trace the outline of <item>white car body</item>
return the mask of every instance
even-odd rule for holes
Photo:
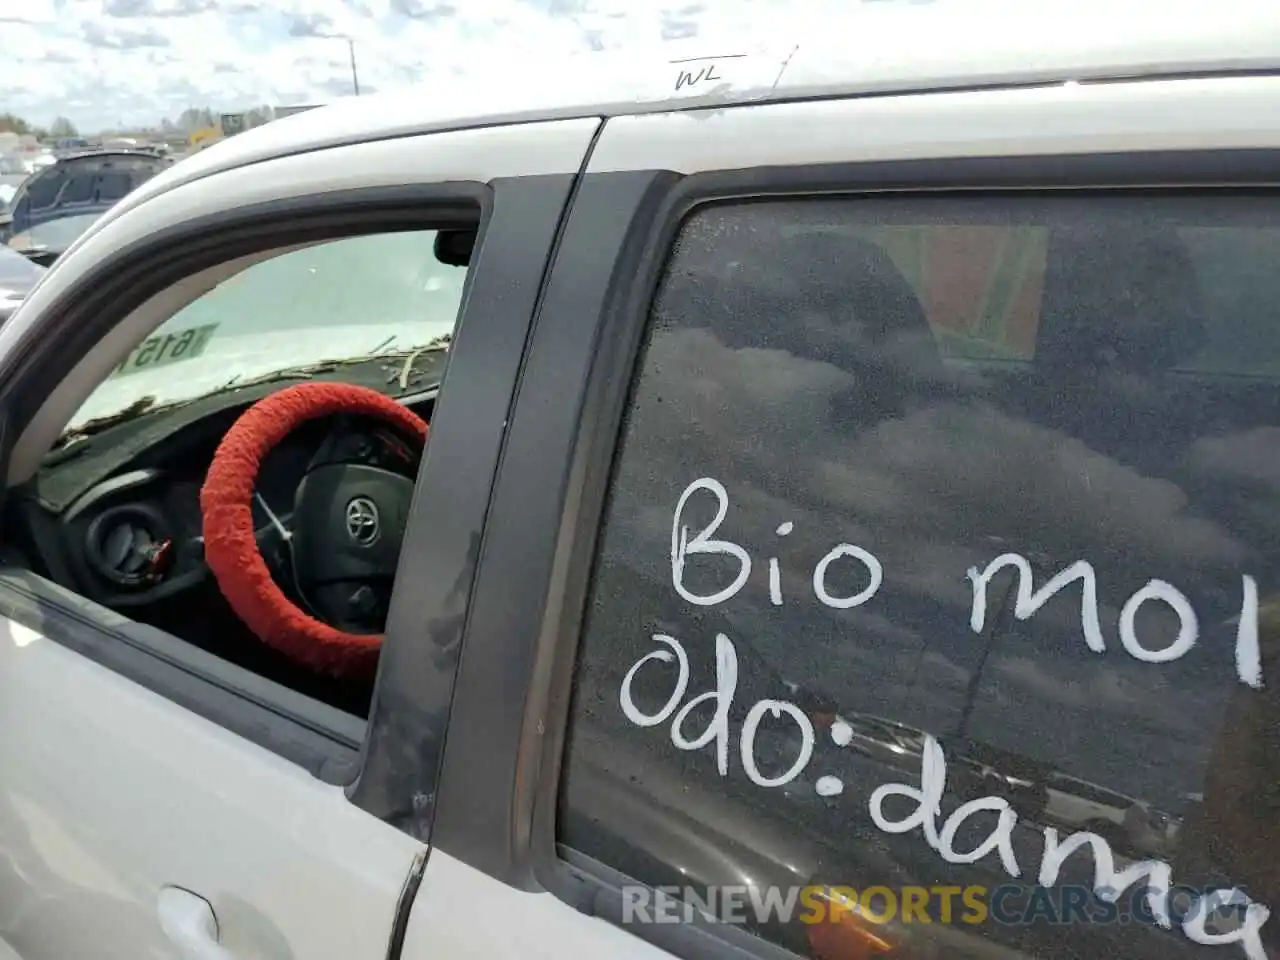
[[[147,182],[89,227],[0,330],[0,370],[16,371],[94,269],[131,245],[230,210],[398,185],[489,184],[509,178],[650,170],[685,174],[832,162],[947,161],[955,158],[1280,148],[1280,9],[1272,4],[1129,6],[941,3],[869,5],[849,17],[847,33],[824,27],[721,62],[718,85],[674,87],[674,55],[590,58],[508,81],[460,80],[457,90],[352,99],[278,120],[203,149]],[[35,960],[170,958],[174,960],[384,960],[529,960],[537,957],[654,960],[675,955],[536,886],[507,883],[421,836],[412,823],[387,823],[353,804],[344,787],[192,709],[183,694],[159,693],[61,639],[6,600],[0,624],[0,921],[0,955]],[[5,444],[9,486],[28,481],[64,429],[115,411],[146,391],[167,402],[277,368],[287,334],[218,331],[193,378],[178,384],[165,369],[106,379],[176,309],[240,273],[238,268],[208,270],[134,308],[55,381]],[[307,361],[371,351],[370,326],[338,317],[324,345],[304,350]],[[281,701],[362,743],[366,724],[283,690],[262,688],[260,702]],[[214,670],[212,655],[192,648],[158,664],[157,672]],[[1061,819],[1122,821],[1124,811],[1078,808],[1054,791]],[[442,325],[465,292],[442,290]],[[512,782],[537,775],[511,759]],[[528,737],[538,739],[541,721],[530,713]],[[724,52],[705,46],[693,49],[694,59]]]

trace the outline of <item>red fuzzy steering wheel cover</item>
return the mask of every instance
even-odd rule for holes
[[[262,641],[301,664],[331,675],[372,675],[383,636],[346,633],[319,621],[298,608],[275,583],[257,545],[251,508],[256,479],[264,456],[302,422],[336,414],[361,414],[375,416],[426,442],[428,424],[409,409],[373,389],[341,383],[307,383],[286,388],[260,400],[241,415],[218,445],[200,494],[206,561],[231,608]]]

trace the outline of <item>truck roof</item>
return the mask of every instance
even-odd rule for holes
[[[1219,5],[1170,0],[1155,7],[1135,0],[1029,3],[1024,0],[864,0],[846,15],[772,35],[773,39],[696,39],[631,51],[584,54],[541,62],[483,63],[417,90],[347,98],[268,123],[220,141],[152,180],[120,206],[130,208],[148,197],[226,169],[320,148],[441,130],[578,117],[619,115],[842,96],[875,96],[1085,82],[1266,73],[1280,70],[1280,4],[1272,0],[1230,0]]]

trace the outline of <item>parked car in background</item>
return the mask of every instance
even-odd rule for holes
[[[33,262],[19,253],[0,245],[0,324],[6,321],[47,269]]]
[[[43,266],[51,265],[90,224],[127,194],[170,164],[171,160],[153,153],[134,150],[102,150],[79,153],[56,161],[34,173],[18,187],[0,221],[0,241]]]

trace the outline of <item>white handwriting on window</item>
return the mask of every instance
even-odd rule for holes
[[[728,492],[717,479],[706,477],[694,481],[681,494],[674,513],[671,531],[671,566],[673,587],[683,599],[698,606],[714,606],[735,597],[749,580],[753,559],[744,547],[731,541],[712,539],[726,518],[729,506]],[[819,560],[812,573],[812,589],[819,602],[836,609],[848,609],[862,605],[875,596],[883,579],[882,565],[874,555],[860,546],[848,543],[838,543]],[[730,558],[732,562],[727,569],[734,574],[728,585],[710,594],[696,594],[685,585],[685,573],[688,557],[706,555]],[[864,567],[868,583],[854,594],[844,597],[832,595],[827,582],[828,573],[833,564],[847,557]],[[684,513],[689,500],[699,491],[707,491],[717,499],[717,513],[709,524],[690,538],[690,529],[684,522]],[[769,560],[770,578],[770,600],[775,605],[782,605],[780,568],[776,557]],[[784,522],[776,530],[779,536],[789,535],[795,527],[792,522]]]
[[[893,782],[874,789],[867,804],[874,826],[888,834],[904,834],[919,829],[928,845],[947,863],[970,865],[995,852],[1010,877],[1022,876],[1012,840],[1019,816],[1004,797],[986,796],[965,802],[943,819],[940,804],[946,789],[947,769],[944,750],[932,735],[924,735],[921,753],[920,786]],[[667,634],[654,634],[653,641],[662,646],[640,658],[626,673],[619,692],[620,707],[629,721],[641,727],[656,727],[671,720],[669,735],[674,746],[683,751],[701,750],[714,742],[719,776],[728,776],[731,734],[730,713],[738,681],[738,656],[731,640],[723,634],[716,635],[716,687],[685,701],[690,675],[689,659],[682,643]],[[812,759],[815,741],[813,724],[800,708],[784,700],[767,699],[756,702],[748,711],[738,738],[741,765],[750,782],[765,788],[780,787],[797,779]],[[1169,863],[1148,859],[1117,870],[1114,853],[1106,839],[1092,832],[1075,832],[1061,840],[1055,827],[1042,827],[1043,853],[1037,881],[1044,889],[1056,883],[1063,864],[1074,853],[1088,846],[1094,862],[1094,891],[1099,898],[1114,904],[1119,895],[1145,878],[1146,902],[1157,923],[1166,928],[1173,927],[1169,907],[1173,883]],[[1261,928],[1269,917],[1269,909],[1235,888],[1221,888],[1202,895],[1178,921],[1185,937],[1206,946],[1240,943],[1248,960],[1269,960],[1261,942]],[[799,732],[798,750],[790,765],[772,777],[761,772],[755,755],[758,727],[768,716],[776,720],[786,716]],[[672,693],[655,713],[647,713],[636,704],[632,688],[645,665],[674,663],[678,670]],[[956,835],[971,817],[985,811],[998,813],[996,824],[985,839],[968,851],[955,850]],[[1205,928],[1208,917],[1227,904],[1243,907],[1243,920],[1234,930],[1212,934]],[[713,715],[701,732],[684,730],[692,712],[703,703],[714,703]],[[897,819],[890,818],[883,809],[890,798],[909,800],[915,808]],[[832,733],[837,744],[848,745],[851,737],[838,735],[839,723]],[[814,788],[825,796],[822,785],[823,777]]]
[[[1127,599],[1121,610],[1118,627],[1121,645],[1130,656],[1146,663],[1163,663],[1178,659],[1190,652],[1198,639],[1199,620],[1188,598],[1174,586],[1162,580],[1152,579]],[[1027,559],[1017,553],[1007,553],[994,559],[981,571],[974,567],[967,572],[973,587],[970,626],[973,633],[981,633],[985,626],[987,610],[987,588],[992,578],[1004,568],[1013,566],[1018,576],[1013,613],[1018,620],[1027,620],[1055,595],[1078,581],[1081,588],[1080,619],[1085,642],[1090,650],[1101,654],[1106,648],[1100,622],[1097,580],[1092,564],[1080,559],[1058,572],[1038,589],[1034,588],[1032,567]],[[1262,675],[1258,641],[1258,610],[1257,587],[1253,577],[1244,574],[1242,578],[1242,597],[1236,632],[1235,663],[1238,679],[1251,687],[1262,688]],[[1137,636],[1136,617],[1139,609],[1148,602],[1164,603],[1173,611],[1179,622],[1178,634],[1163,647],[1153,647]]]
[[[927,844],[949,863],[972,863],[996,851],[1005,870],[1014,879],[1021,875],[1013,847],[1013,832],[1018,816],[1004,798],[989,796],[963,803],[938,825],[947,775],[945,756],[939,743],[931,736],[925,736],[919,787],[894,782],[875,789],[869,800],[869,812],[874,824],[885,833],[902,834],[920,828]],[[1094,861],[1094,890],[1100,899],[1114,903],[1122,892],[1145,878],[1148,906],[1157,923],[1166,929],[1172,926],[1168,903],[1172,885],[1171,866],[1160,860],[1140,861],[1117,872],[1113,852],[1105,838],[1090,832],[1076,832],[1060,841],[1055,827],[1042,828],[1044,850],[1037,883],[1044,888],[1055,884],[1064,861],[1078,850],[1088,845]],[[1234,888],[1222,888],[1202,895],[1180,921],[1182,931],[1191,941],[1208,945],[1240,943],[1248,960],[1268,960],[1259,932],[1269,916],[1269,909]],[[968,818],[983,810],[999,812],[997,824],[985,840],[969,852],[957,852],[953,846],[956,834]],[[1205,929],[1208,916],[1225,904],[1244,907],[1244,921],[1228,933],[1211,934]],[[885,801],[893,796],[913,801],[916,809],[899,819],[890,819],[884,812]]]
[[[736,597],[748,583],[753,567],[752,556],[742,544],[715,537],[728,516],[730,497],[722,482],[712,477],[702,477],[689,484],[680,495],[672,518],[670,550],[672,585],[680,597],[696,606],[715,606]],[[1177,660],[1189,653],[1199,640],[1199,619],[1190,601],[1182,591],[1164,580],[1151,579],[1124,602],[1117,626],[1121,647],[1135,660],[1156,664]],[[972,584],[971,631],[981,634],[986,624],[989,583],[995,575],[1012,566],[1018,576],[1013,615],[1020,620],[1028,620],[1055,595],[1078,582],[1081,590],[1080,621],[1085,644],[1096,654],[1107,650],[1100,620],[1097,578],[1092,564],[1082,559],[1067,565],[1036,590],[1030,561],[1016,553],[1007,553],[993,559],[984,569],[970,568],[967,575]],[[859,607],[875,597],[883,581],[883,565],[873,553],[858,545],[841,542],[832,547],[814,566],[811,579],[814,597],[824,605],[838,610]],[[1240,681],[1256,689],[1263,685],[1258,639],[1258,601],[1256,580],[1247,574],[1241,577],[1241,603],[1235,639],[1235,670]],[[1176,636],[1162,647],[1138,636],[1137,613],[1148,603],[1164,604],[1176,615],[1179,625]],[[717,558],[721,587],[709,593],[695,593],[685,581],[690,558]],[[856,564],[866,579],[865,585],[848,596],[833,595],[828,584],[829,570],[842,560]],[[715,498],[716,512],[709,524],[694,533],[684,520],[690,501],[700,492]],[[769,595],[772,605],[782,606],[781,575],[778,558],[769,558]],[[791,535],[795,524],[789,520],[776,527],[778,537]]]
[[[669,737],[676,749],[693,752],[714,744],[718,775],[728,776],[732,744],[731,711],[738,684],[738,656],[732,641],[722,633],[715,635],[715,687],[686,700],[690,678],[689,656],[679,641],[665,633],[652,636],[658,648],[631,665],[618,692],[622,712],[635,726],[654,727],[670,722]],[[940,809],[948,775],[942,745],[927,733],[922,740],[920,786],[892,782],[878,787],[869,798],[869,813],[876,828],[894,835],[920,829],[928,845],[947,863],[969,864],[995,853],[1009,876],[1021,876],[1012,838],[1019,817],[1007,799],[989,795],[965,802],[944,819]],[[679,497],[672,520],[670,555],[673,588],[686,601],[700,607],[715,606],[735,598],[749,582],[754,561],[745,546],[716,536],[729,515],[730,497],[721,481],[704,476],[690,483]],[[1016,572],[1013,616],[1028,621],[1054,596],[1078,583],[1080,588],[1080,625],[1086,647],[1097,654],[1106,652],[1099,605],[1097,576],[1091,563],[1081,558],[1062,568],[1036,589],[1031,561],[1012,551],[966,573],[972,587],[970,629],[980,634],[987,625],[989,583],[1008,567]],[[751,782],[766,789],[786,785],[803,774],[816,746],[813,722],[802,709],[784,700],[763,699],[749,709],[737,737],[741,768]],[[1154,665],[1187,656],[1199,639],[1200,621],[1189,598],[1171,583],[1153,578],[1125,599],[1116,625],[1121,647],[1136,660]],[[1042,827],[1043,853],[1038,879],[1042,888],[1055,884],[1063,863],[1074,853],[1088,846],[1094,862],[1094,892],[1113,903],[1121,892],[1144,880],[1148,906],[1157,923],[1170,929],[1171,867],[1162,860],[1144,860],[1117,871],[1114,853],[1103,836],[1079,831],[1061,839],[1055,827]],[[1208,945],[1240,943],[1249,960],[1267,960],[1260,933],[1270,910],[1233,887],[1206,892],[1178,922],[1189,940]],[[871,552],[855,544],[838,543],[812,568],[813,597],[830,608],[856,608],[875,597],[883,581],[883,566]],[[1258,639],[1258,598],[1255,578],[1242,574],[1240,610],[1235,637],[1235,671],[1240,681],[1256,689],[1263,685]],[[799,734],[791,764],[770,776],[760,770],[756,747],[761,724],[786,720]],[[673,690],[656,713],[647,713],[636,704],[632,688],[645,666],[674,663],[677,669]],[[1164,640],[1138,636],[1137,617],[1144,604],[1164,604],[1177,618],[1177,633]],[[843,560],[859,564],[867,583],[845,597],[834,595],[827,584],[830,567]],[[998,814],[988,837],[966,852],[955,850],[956,836],[970,819],[983,811]],[[715,517],[695,533],[684,520],[690,501],[699,494],[715,498]],[[1243,907],[1244,922],[1226,933],[1209,933],[1205,922],[1214,911],[1229,905]],[[696,593],[685,581],[690,558],[702,558],[711,566],[702,573],[720,586],[709,593]],[[773,606],[783,605],[780,562],[772,556],[768,562],[768,595]],[[915,809],[898,819],[888,818],[883,807],[890,797],[913,801]],[[824,776],[813,787],[822,797],[838,795],[842,787],[836,777]],[[836,746],[848,746],[853,733],[842,720],[831,729]],[[695,712],[705,705],[713,708],[703,730],[688,730]],[[795,524],[786,520],[775,529],[778,537],[790,536]]]
[[[632,666],[622,681],[619,698],[622,711],[629,721],[641,727],[654,727],[671,720],[670,739],[676,748],[686,752],[701,749],[714,741],[719,775],[728,776],[731,733],[729,715],[737,688],[738,664],[735,647],[727,636],[719,633],[715,639],[716,673],[715,689],[697,695],[679,707],[687,691],[689,676],[688,657],[681,643],[670,635],[654,634],[653,641],[667,647],[647,654]],[[796,706],[786,701],[767,699],[754,703],[745,717],[739,737],[739,755],[744,772],[753,783],[762,787],[782,786],[796,779],[808,764],[814,748],[814,728],[808,716]],[[789,767],[774,776],[767,776],[760,771],[756,756],[756,741],[760,725],[767,718],[780,719],[785,715],[799,731],[800,739],[797,755]],[[677,676],[673,691],[661,709],[648,715],[635,704],[633,686],[642,667],[651,662],[668,663],[677,661]],[[704,730],[691,736],[685,729],[691,714],[705,703],[715,704],[712,716]]]

